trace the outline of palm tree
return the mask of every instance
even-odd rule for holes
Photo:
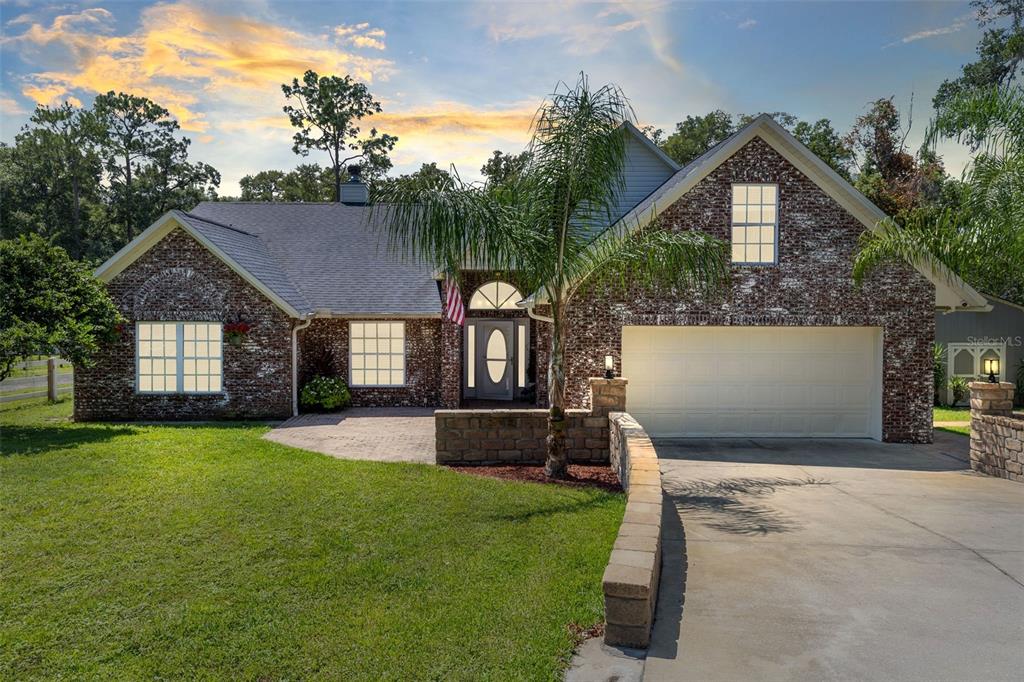
[[[914,213],[901,225],[886,220],[875,233],[865,233],[854,267],[854,278],[860,282],[867,273],[883,262],[900,261],[924,265],[939,273],[955,273],[973,285],[1005,298],[1024,301],[1024,142],[1024,93],[1018,88],[998,88],[985,92],[967,92],[948,103],[929,127],[925,142],[933,146],[939,139],[953,139],[971,144],[975,152],[973,161],[964,172],[958,206]]]
[[[726,244],[698,231],[671,232],[661,229],[652,221],[610,227],[622,188],[626,138],[621,124],[634,118],[623,92],[613,85],[592,89],[583,73],[574,86],[560,84],[534,117],[526,167],[503,183],[464,183],[455,172],[428,185],[399,182],[384,188],[377,197],[376,209],[394,248],[424,259],[457,281],[465,268],[514,272],[518,281],[550,310],[551,351],[548,381],[550,407],[545,472],[550,477],[566,476],[565,425],[566,390],[565,348],[571,331],[567,324],[569,309],[586,288],[598,284],[626,289],[633,286],[684,286],[712,292],[723,283],[726,270]]]

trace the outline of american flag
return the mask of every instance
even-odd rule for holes
[[[459,325],[463,325],[465,320],[465,311],[459,289],[455,281],[450,278],[446,278],[444,283],[445,301],[445,314],[446,318]]]

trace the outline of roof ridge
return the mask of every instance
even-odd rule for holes
[[[184,215],[190,218],[221,227],[232,230],[239,233],[259,239],[259,236],[253,233],[249,232],[237,227],[214,220],[193,214],[189,212],[181,210],[180,212]]]

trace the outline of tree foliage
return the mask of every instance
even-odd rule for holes
[[[293,152],[305,157],[313,149],[327,151],[334,177],[334,201],[340,201],[341,187],[346,162],[363,157],[366,167],[365,176],[371,178],[384,173],[391,168],[389,154],[398,140],[395,136],[379,133],[376,128],[371,128],[368,135],[361,137],[361,120],[383,111],[380,103],[375,100],[365,85],[355,81],[349,76],[320,76],[312,70],[306,70],[301,82],[294,78],[291,84],[282,84],[282,91],[290,103],[283,108],[293,127],[298,129],[293,138]]]
[[[78,366],[88,366],[92,355],[104,338],[115,332],[121,317],[102,285],[93,277],[88,267],[71,259],[62,248],[49,245],[41,236],[32,235],[10,240],[0,240],[0,270],[4,273],[0,281],[0,380],[7,377],[18,358],[37,354],[60,355]]]
[[[592,89],[584,75],[572,86],[560,85],[536,116],[524,168],[502,183],[465,183],[454,173],[450,181],[427,187],[413,182],[389,185],[375,208],[395,248],[420,257],[458,280],[467,265],[516,273],[516,280],[528,291],[543,293],[551,312],[551,360],[548,377],[550,403],[547,472],[551,477],[565,475],[565,346],[573,331],[568,325],[568,313],[584,287],[602,285],[619,287],[696,285],[702,289],[715,289],[725,279],[725,244],[699,232],[669,232],[647,224],[634,225],[639,231],[609,228],[622,186],[626,136],[620,124],[634,116],[621,90],[613,86]]]
[[[481,173],[489,184],[503,184],[511,181],[524,171],[530,160],[530,155],[528,151],[524,151],[517,154],[508,154],[496,149],[492,155],[481,168]]]
[[[314,164],[301,164],[291,171],[268,170],[245,176],[240,180],[241,200],[245,201],[324,202],[331,201],[335,191],[333,169]]]

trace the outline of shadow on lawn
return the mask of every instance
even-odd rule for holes
[[[108,441],[121,436],[128,436],[136,433],[136,429],[128,426],[108,426],[56,427],[35,426],[5,425],[0,430],[0,456],[25,455],[33,455],[52,450],[75,447],[79,445]]]
[[[576,512],[587,508],[604,506],[620,494],[615,493],[595,488],[575,488],[575,490],[581,491],[585,490],[589,493],[585,499],[580,499],[574,502],[548,505],[538,508],[524,509],[488,515],[491,520],[500,521],[525,521],[537,517],[549,516],[559,514]]]

